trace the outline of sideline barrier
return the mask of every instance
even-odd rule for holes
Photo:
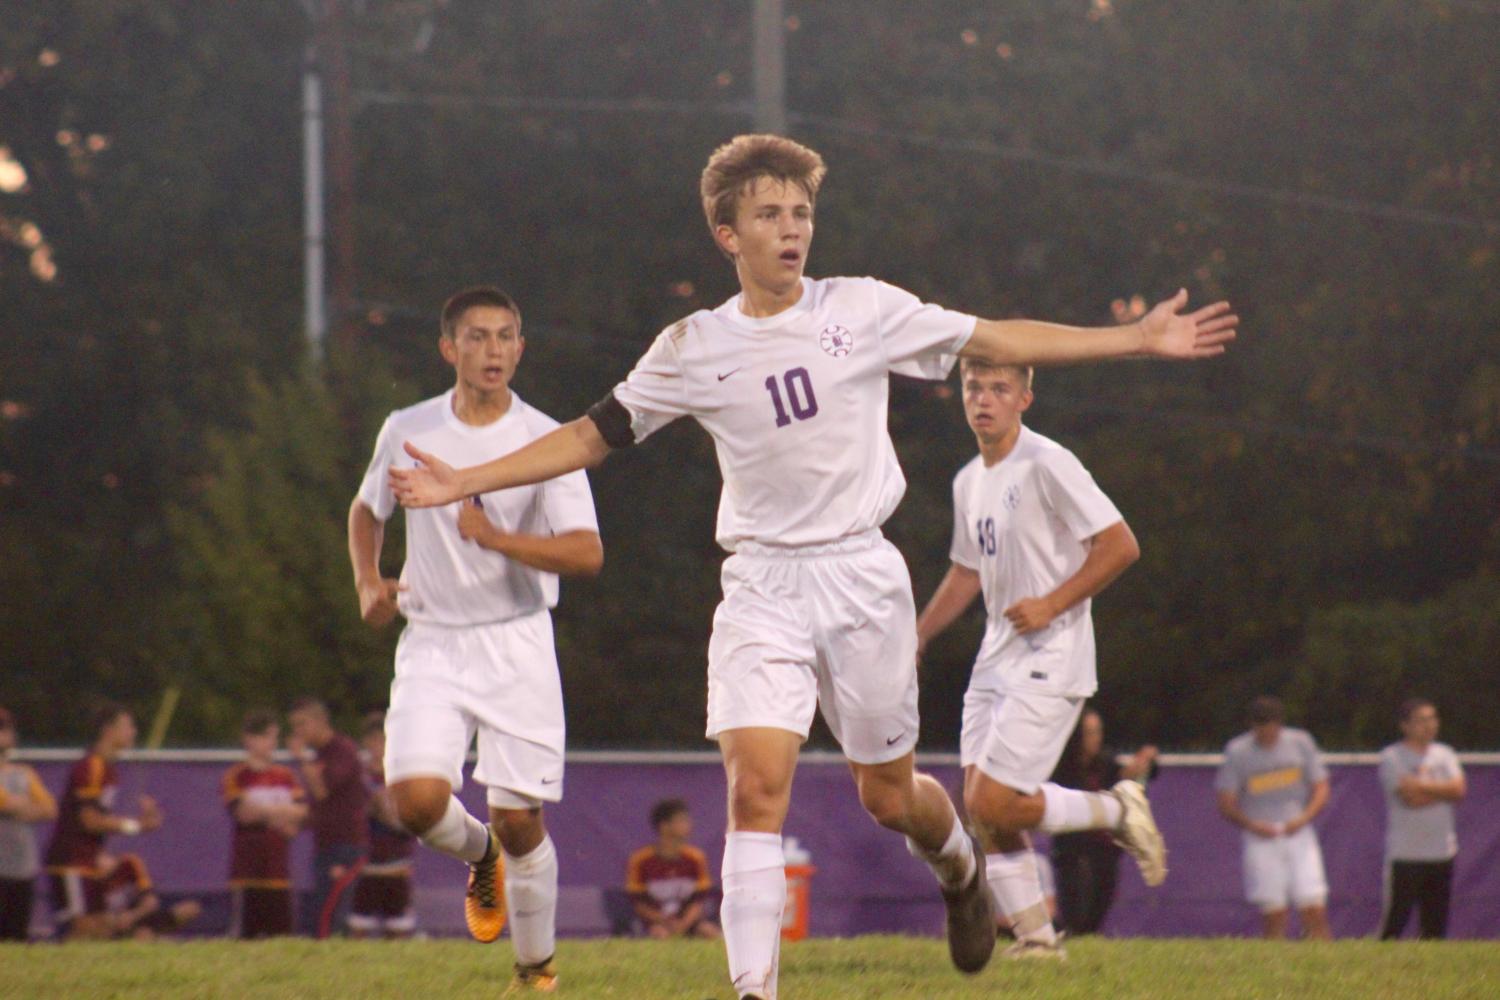
[[[548,825],[560,854],[563,900],[559,913],[560,931],[573,934],[607,934],[599,895],[623,884],[626,857],[652,837],[646,815],[657,799],[680,796],[690,803],[696,826],[694,841],[706,852],[717,879],[724,831],[722,766],[716,753],[611,752],[569,753],[564,800],[548,809]],[[838,754],[810,752],[801,757],[787,827],[817,861],[818,876],[809,886],[809,935],[824,936],[879,932],[940,934],[944,913],[929,871],[910,856],[900,838],[878,828],[861,810],[846,765]],[[1218,754],[1166,754],[1150,795],[1169,846],[1170,877],[1160,890],[1146,890],[1128,859],[1122,862],[1119,894],[1104,930],[1113,935],[1187,936],[1254,935],[1259,919],[1240,897],[1239,834],[1216,814],[1212,784]],[[144,857],[163,896],[222,894],[227,876],[230,824],[220,797],[220,777],[240,755],[232,750],[135,752],[123,759],[118,803],[128,812],[142,792],[157,797],[168,817],[163,830],[128,841]],[[1332,800],[1317,823],[1332,891],[1328,908],[1336,935],[1369,935],[1380,915],[1384,810],[1373,754],[1329,754]],[[1459,845],[1450,934],[1456,938],[1500,936],[1500,753],[1460,754],[1469,775],[1469,797],[1458,808]],[[421,849],[415,863],[419,917],[427,934],[462,934],[463,865]],[[36,765],[49,789],[60,790],[67,767],[81,750],[30,750],[16,755]],[[918,755],[923,766],[955,793],[961,781],[955,754]],[[311,839],[303,834],[293,846],[293,869],[299,885],[306,888]],[[476,814],[483,808],[483,791],[469,782],[461,797]]]

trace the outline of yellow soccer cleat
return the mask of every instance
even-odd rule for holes
[[[500,936],[506,921],[504,890],[504,866],[503,857],[492,829],[489,835],[489,847],[484,857],[479,861],[471,864],[465,899],[465,922],[473,939],[483,943],[493,942]]]
[[[558,991],[558,975],[552,958],[534,965],[515,964],[515,973],[511,983],[504,996],[508,996],[528,992],[551,993]]]

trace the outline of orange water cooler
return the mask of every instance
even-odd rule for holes
[[[787,940],[801,940],[807,936],[810,918],[810,882],[816,870],[811,864],[810,854],[799,845],[796,837],[784,838],[785,874],[787,882],[787,899],[782,918],[782,939]]]

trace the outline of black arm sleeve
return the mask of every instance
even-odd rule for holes
[[[611,392],[585,411],[586,415],[594,422],[602,438],[611,448],[618,449],[630,446],[635,443],[630,414]]]

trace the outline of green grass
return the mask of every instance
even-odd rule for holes
[[[1072,941],[1067,965],[995,962],[978,977],[964,978],[949,968],[942,942],[899,936],[788,943],[782,951],[782,1000],[865,1000],[869,998],[1079,998],[1334,998],[1419,1000],[1500,997],[1500,944],[1480,942],[1382,944],[1370,941],[1345,941],[1322,945],[1232,940]],[[385,943],[287,941],[267,943],[230,942],[0,946],[0,996],[36,998],[260,998],[496,998],[507,984],[511,959],[507,943],[486,947],[459,941]],[[563,997],[657,1000],[729,1000],[722,946],[710,942],[564,941],[558,950]]]

